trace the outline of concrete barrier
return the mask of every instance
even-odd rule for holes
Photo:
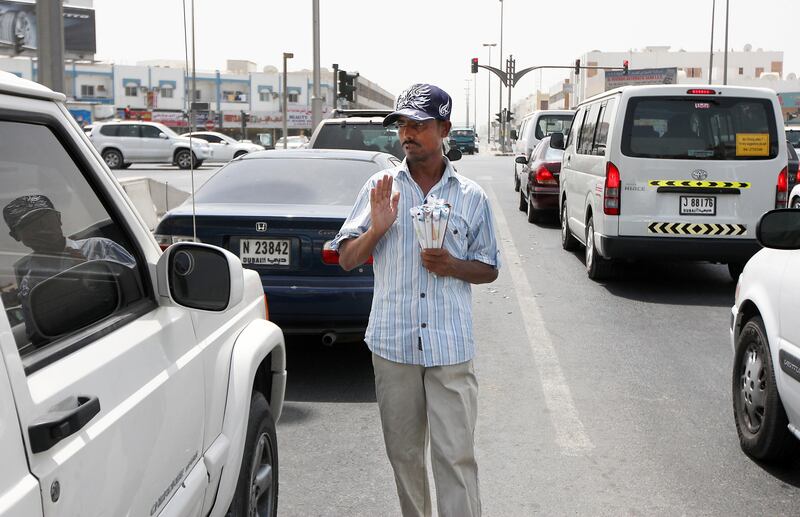
[[[120,179],[121,185],[152,232],[160,220],[167,211],[183,203],[190,196],[188,192],[172,187],[163,182],[157,181],[151,178],[143,177]]]

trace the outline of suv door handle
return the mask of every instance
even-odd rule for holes
[[[99,398],[95,396],[78,396],[69,398],[54,406],[52,411],[36,420],[28,426],[28,431],[32,453],[39,453],[47,450],[60,441],[76,432],[86,425],[96,415],[100,412],[100,405]]]

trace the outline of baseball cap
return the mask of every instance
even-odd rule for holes
[[[422,121],[434,119],[438,120],[449,121],[452,107],[452,99],[445,91],[431,84],[417,83],[402,92],[396,102],[395,111],[385,117],[382,125],[387,126],[397,121],[398,117],[405,117],[417,121]]]
[[[50,199],[46,196],[39,194],[18,197],[6,205],[3,209],[3,217],[9,228],[13,232],[21,223],[38,218],[42,214],[50,212],[54,212],[58,213]]]

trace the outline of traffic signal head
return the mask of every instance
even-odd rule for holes
[[[581,63],[580,59],[576,59],[575,62],[575,67],[574,72],[575,70],[575,75],[579,75],[580,73],[580,69]]]
[[[250,120],[250,113],[243,111],[241,111],[241,120],[246,123],[248,123]]]
[[[506,120],[507,122],[511,122],[514,118],[514,116],[513,112],[509,111],[507,111],[506,114]]]
[[[338,75],[338,98],[344,98],[351,102],[355,102],[356,90],[356,80],[359,74],[358,73],[350,74],[343,70],[339,70]]]
[[[471,63],[471,73],[475,74],[476,73],[478,72],[478,66],[479,62],[477,56],[476,58],[472,58]]]
[[[23,52],[24,48],[24,43],[25,37],[23,33],[15,31],[13,35],[14,54],[19,54]]]
[[[623,74],[627,75],[629,70],[629,62],[628,60],[624,60],[623,63]]]
[[[497,114],[496,112],[496,120],[499,124],[500,123],[504,120],[502,120],[503,115],[502,112],[498,112]]]

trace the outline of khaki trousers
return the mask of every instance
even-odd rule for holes
[[[427,445],[429,440],[439,517],[478,517],[481,513],[477,468],[474,451],[474,432],[477,415],[477,382],[471,361],[455,365],[427,367],[392,362],[373,354],[376,392],[387,453],[393,469],[403,517],[431,516],[431,499],[426,468]]]

